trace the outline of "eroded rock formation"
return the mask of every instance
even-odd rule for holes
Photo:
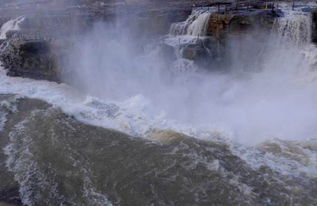
[[[200,34],[190,42],[185,44],[180,45],[182,57],[187,59],[194,60],[196,63],[205,67],[219,67],[219,64],[223,64],[224,59],[227,63],[226,53],[228,50],[227,45],[230,40],[240,38],[255,32],[263,33],[271,31],[275,19],[284,15],[280,10],[254,9],[250,10],[235,10],[223,12],[211,12],[208,18],[206,25],[205,32],[195,32]],[[187,35],[186,32],[191,25],[186,28],[180,28],[186,31],[179,32]],[[198,36],[201,34],[203,35],[202,37]]]
[[[51,46],[49,42],[36,40],[10,40],[12,41],[6,42],[6,46],[0,57],[1,62],[8,71],[8,75],[13,76],[18,76],[31,78],[38,79],[43,79],[53,81],[60,81],[58,69],[56,60],[51,49]]]

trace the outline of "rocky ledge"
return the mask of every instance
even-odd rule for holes
[[[66,8],[55,10],[51,10],[47,13],[43,12],[32,13],[28,12],[24,20],[20,26],[22,31],[8,31],[7,36],[8,40],[0,40],[1,47],[0,58],[3,67],[7,70],[9,75],[49,80],[58,82],[62,81],[60,77],[63,70],[60,64],[67,49],[72,45],[72,36],[90,31],[95,22],[100,21],[112,22],[115,18],[114,11],[114,6],[110,4],[102,4],[102,1],[97,1],[93,4],[88,4],[83,1],[76,6],[71,4]],[[273,25],[274,19],[283,16],[282,12],[270,4],[266,5],[260,4],[247,5],[247,7],[237,8],[227,2],[223,2],[218,11],[210,14],[207,24],[206,38],[199,38],[185,44],[178,45],[182,57],[193,61],[200,66],[218,68],[225,63],[228,41],[233,38],[238,38],[258,29],[262,32],[269,31]],[[193,9],[189,1],[177,1],[164,4],[150,3],[146,2],[141,9],[140,5],[130,4],[126,4],[117,7],[116,11],[121,12],[126,14],[125,19],[138,31],[131,34],[132,38],[156,38],[169,33],[169,28],[173,23],[185,21],[190,15]],[[164,51],[167,51],[169,60],[174,55],[173,49],[168,45],[163,45]],[[317,39],[315,29],[313,29],[313,40]],[[314,23],[316,18],[316,11],[312,11]],[[21,14],[29,9],[17,9]],[[200,5],[211,6],[201,0]],[[5,17],[6,19],[11,13],[7,11]]]
[[[12,40],[8,42],[5,42],[5,48],[1,54],[0,59],[6,70],[8,70],[8,75],[13,76],[19,76],[37,79],[43,79],[53,81],[59,81],[59,71],[56,64],[56,60],[52,51],[50,43],[45,41],[33,40]]]
[[[197,38],[188,43],[180,44],[181,56],[186,59],[192,60],[199,65],[210,68],[215,67],[219,68],[227,61],[226,54],[228,51],[228,42],[233,39],[239,39],[256,32],[259,33],[264,34],[271,31],[274,23],[275,19],[283,16],[282,11],[277,9],[260,9],[254,8],[247,10],[235,10],[211,13],[209,18],[207,21],[206,32],[203,38]]]
[[[71,25],[73,25],[72,21],[65,21],[70,20],[63,16],[42,17],[37,15],[37,16],[26,17],[21,23],[21,31],[7,31],[7,40],[2,40],[2,50],[0,54],[0,59],[4,68],[8,71],[8,75],[25,77],[37,79],[42,79],[60,82],[60,78],[62,70],[59,65],[62,60],[70,41],[72,34],[83,33],[90,30],[94,21],[87,16],[77,16],[81,21],[80,26],[67,27],[67,22]],[[190,44],[182,45],[182,53],[183,57],[197,61],[206,59],[222,57],[225,50],[224,45],[228,36],[244,32],[248,29],[255,27],[267,27],[271,26],[274,18],[280,15],[277,11],[256,9],[257,10],[243,11],[236,10],[224,13],[218,12],[211,15],[208,24],[207,34],[210,38]],[[163,8],[159,9],[142,10],[137,14],[136,27],[138,31],[146,31],[148,32],[134,33],[137,38],[147,36],[153,36],[167,34],[172,23],[184,21],[190,14],[192,8],[176,7],[172,9]],[[66,38],[64,33],[69,33]],[[95,18],[96,21],[101,18]]]
[[[125,19],[129,20],[134,26],[138,32],[130,33],[137,38],[145,38],[149,37],[152,38],[166,34],[171,23],[185,20],[191,12],[191,6],[181,6],[178,4],[171,7],[165,7],[145,1],[142,5],[134,3],[125,4],[124,1],[120,2],[114,1],[83,1],[76,0],[66,3],[62,3],[66,7],[57,7],[53,3],[51,9],[48,5],[52,4],[47,1],[39,2],[40,7],[35,9],[30,8],[36,4],[31,2],[25,4],[9,3],[5,4],[8,8],[0,8],[1,13],[0,18],[0,26],[9,20],[21,15],[25,18],[18,24],[20,31],[12,30],[6,31],[6,39],[0,39],[0,59],[4,68],[8,71],[8,75],[13,76],[17,76],[61,82],[60,74],[64,72],[61,68],[60,64],[64,59],[66,50],[70,48],[74,37],[90,31],[96,22],[102,22],[113,23],[117,19],[115,13],[122,13]]]

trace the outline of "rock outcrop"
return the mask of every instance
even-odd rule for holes
[[[312,11],[312,28],[313,26],[312,31],[312,41],[316,43],[317,43],[317,9],[316,9]]]
[[[60,75],[62,70],[58,63],[63,61],[65,48],[72,45],[67,43],[72,41],[74,37],[81,35],[92,30],[96,22],[114,22],[117,17],[124,21],[133,28],[130,32],[131,38],[156,38],[167,33],[171,23],[185,20],[191,11],[191,6],[183,7],[177,6],[169,7],[155,6],[147,1],[145,9],[144,5],[126,4],[122,1],[121,3],[116,1],[82,1],[76,0],[65,3],[61,1],[56,1],[54,5],[50,2],[43,1],[39,2],[39,8],[31,8],[32,2],[26,3],[8,3],[6,8],[0,8],[0,12],[3,11],[0,16],[0,26],[8,20],[16,18],[17,15],[22,15],[26,18],[19,25],[20,31],[10,31],[6,32],[7,40],[0,40],[1,49],[0,54],[0,59],[4,68],[8,71],[8,75],[25,77],[37,79],[42,79],[60,82]]]
[[[172,23],[177,22],[184,21],[190,15],[191,11],[191,7],[187,7],[183,8],[171,8],[173,9],[163,8],[162,10],[158,9],[144,10],[137,14],[137,30],[139,31],[143,31],[140,33],[147,35],[155,36],[160,35],[164,35],[168,33],[171,25]]]
[[[8,75],[13,76],[18,76],[31,78],[38,79],[43,79],[53,81],[60,81],[58,68],[56,60],[52,51],[50,43],[46,41],[34,40],[26,40],[12,39],[7,42],[3,42],[3,51],[1,52],[0,59],[4,68],[8,71]]]
[[[261,29],[271,29],[275,18],[280,17],[284,14],[279,10],[269,10],[255,9],[257,10],[243,11],[233,11],[226,13],[215,13],[211,14],[208,24],[207,35],[217,37],[225,35],[232,35],[239,34],[247,30],[256,28]]]
[[[274,10],[260,9],[255,8],[248,10],[236,10],[216,12],[211,12],[206,23],[205,36],[203,37],[198,36],[191,41],[184,44],[179,45],[181,52],[181,57],[192,60],[197,64],[206,67],[218,67],[228,61],[226,55],[228,42],[232,39],[236,39],[248,35],[253,32],[258,31],[261,33],[267,32],[271,30],[275,19],[284,15],[279,9]],[[180,29],[184,30],[184,26]]]

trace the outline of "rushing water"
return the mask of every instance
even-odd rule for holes
[[[167,68],[154,47],[145,48],[146,55],[136,55],[135,49],[123,32],[112,39],[111,35],[99,36],[106,31],[98,29],[92,32],[92,35],[82,39],[72,54],[74,61],[72,76],[77,76],[77,85],[88,92],[106,100],[124,102],[133,107],[128,110],[141,118],[136,118],[140,125],[133,121],[131,127],[141,136],[152,127],[166,128],[183,132],[189,128],[190,135],[197,136],[194,131],[203,131],[207,133],[218,132],[229,138],[246,143],[257,143],[270,138],[297,139],[314,138],[316,133],[314,126],[316,120],[314,112],[315,102],[314,81],[308,80],[315,75],[310,62],[302,56],[309,49],[313,55],[314,46],[307,40],[310,35],[310,16],[303,13],[290,12],[286,17],[277,20],[275,27],[270,35],[250,35],[230,42],[229,72],[209,73],[200,70],[189,61],[178,56],[172,67]],[[174,37],[168,37],[169,44],[175,46],[177,51],[178,43],[182,43],[183,39],[193,41],[186,34]],[[300,35],[296,35],[293,30],[300,31]],[[187,26],[192,25],[189,20]]]
[[[1,70],[0,79],[0,93],[9,95],[1,95],[0,114],[1,145],[6,153],[0,155],[1,165],[5,159],[8,170],[14,174],[14,183],[3,184],[18,189],[24,204],[31,205],[206,205],[214,204],[231,205],[317,205],[316,189],[317,161],[316,125],[317,121],[316,104],[315,57],[317,53],[315,46],[310,43],[311,27],[311,16],[299,10],[291,11],[285,8],[285,17],[276,20],[271,34],[260,40],[251,35],[238,40],[232,40],[230,49],[232,69],[224,73],[202,72],[189,60],[182,59],[177,50],[181,37],[186,42],[204,36],[211,10],[197,10],[184,22],[172,25],[167,41],[176,48],[176,60],[168,67],[163,63],[156,45],[144,48],[145,52],[137,56],[133,46],[126,36],[107,34],[105,29],[96,28],[89,37],[83,37],[70,58],[74,58],[71,83],[79,87],[42,81],[6,76],[5,71]],[[8,30],[18,28],[19,18],[6,23],[1,30],[3,38]],[[3,172],[5,179],[12,179],[11,175]],[[110,130],[105,128],[115,129],[126,134]],[[44,102],[23,97],[45,100]],[[144,138],[134,138],[130,136],[138,136]]]
[[[10,20],[4,24],[2,26],[0,32],[0,39],[6,39],[6,33],[9,31],[16,31],[20,30],[20,26],[18,26],[22,23],[20,22],[23,22],[25,18],[23,17],[18,17],[18,18]]]
[[[208,9],[210,8],[202,8],[200,9],[194,9],[191,14],[185,22],[181,22],[172,24],[170,30],[170,34],[175,35],[183,35],[198,36],[203,37],[201,36],[206,36],[207,32],[207,27],[211,14],[216,11],[214,8]]]

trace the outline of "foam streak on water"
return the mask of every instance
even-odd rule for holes
[[[77,205],[79,204],[77,199],[71,199],[74,197],[65,197],[59,190],[58,172],[53,168],[49,168],[49,171],[45,170],[45,166],[46,162],[41,161],[41,155],[35,154],[43,149],[38,147],[38,143],[36,139],[29,135],[29,121],[32,121],[34,117],[39,111],[34,111],[31,116],[16,125],[13,131],[11,131],[9,135],[10,139],[10,144],[5,147],[5,153],[8,157],[7,162],[7,166],[11,172],[13,172],[15,176],[15,180],[19,183],[19,190],[23,203],[30,206],[35,205]],[[69,153],[66,158],[70,159],[72,166],[78,168],[77,173],[80,173],[84,183],[82,188],[77,188],[81,191],[81,195],[89,206],[98,206],[102,205],[107,206],[112,206],[112,205],[104,194],[98,192],[91,180],[92,175],[90,170],[91,166],[86,162],[81,162],[77,159],[80,157],[80,153],[65,145],[64,145]]]
[[[6,122],[6,113],[1,111],[0,114],[0,131],[3,130],[5,122]]]
[[[40,168],[37,162],[33,159],[34,155],[31,153],[29,148],[32,144],[32,138],[25,136],[21,137],[25,128],[24,126],[24,122],[22,122],[15,126],[17,133],[11,133],[10,138],[10,144],[5,147],[5,153],[8,157],[7,161],[7,165],[10,171],[14,172],[16,181],[20,184],[20,190],[21,198],[24,204],[29,205],[34,205],[38,202],[43,201],[41,196],[35,195],[39,191],[46,193],[47,191],[49,199],[54,199],[58,201],[62,202],[63,197],[56,192],[55,189],[57,185],[49,181],[47,175],[43,172],[41,172]]]
[[[15,106],[14,103],[15,103],[17,99],[14,97],[12,98],[7,99],[3,100],[0,100],[0,107],[4,108],[0,111],[0,131],[4,129],[5,124],[7,120],[7,116],[8,112],[15,112],[17,111]]]

